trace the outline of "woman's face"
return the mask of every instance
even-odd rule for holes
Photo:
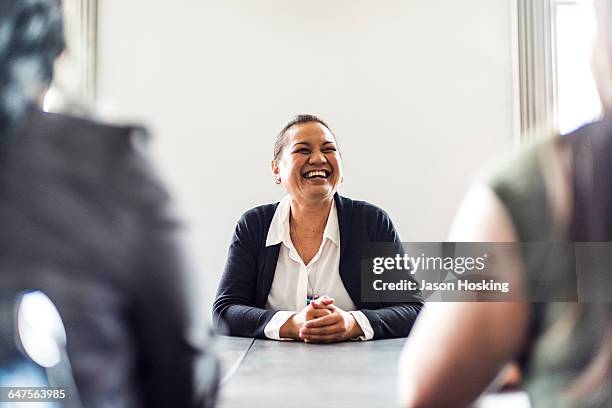
[[[278,159],[272,162],[272,169],[275,176],[294,200],[303,203],[314,203],[324,201],[332,198],[342,177],[342,168],[341,159],[333,134],[324,126],[317,122],[309,122],[295,125],[287,130],[287,141]]]

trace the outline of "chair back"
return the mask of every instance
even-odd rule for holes
[[[0,406],[8,408],[22,406],[18,403],[26,401],[19,395],[12,403],[4,393],[12,391],[11,395],[32,387],[40,389],[37,397],[27,401],[46,401],[46,406],[54,408],[82,408],[66,350],[66,336],[63,324],[57,310],[51,301],[44,293],[35,290],[26,292],[13,292],[4,290],[0,295],[0,388]],[[37,398],[49,394],[52,398],[41,400]],[[58,389],[55,394],[48,389]]]

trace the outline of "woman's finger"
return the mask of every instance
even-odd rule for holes
[[[332,313],[328,308],[312,308],[310,306],[306,312],[305,319],[307,321],[315,319],[321,317],[329,315]]]
[[[314,335],[329,335],[337,333],[342,333],[344,330],[343,325],[339,322],[334,325],[332,325],[321,327],[307,328],[303,327],[300,331],[300,336],[302,338]]]
[[[313,300],[310,304],[315,308],[327,308],[334,305],[335,300],[332,298],[330,298],[326,296],[324,296],[324,297]]]
[[[328,326],[335,324],[342,320],[342,316],[338,314],[331,314],[326,316],[317,318],[304,323],[303,327],[308,328]]]
[[[329,309],[325,308],[322,308],[318,309],[313,309],[311,312],[312,316],[315,318],[317,318],[331,315],[332,313]]]

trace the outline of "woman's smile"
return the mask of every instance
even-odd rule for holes
[[[303,182],[314,185],[322,185],[328,183],[329,179],[333,173],[327,170],[310,170],[302,174]]]
[[[330,173],[331,172],[329,172],[325,170],[311,170],[302,175],[304,176],[303,177],[307,179],[327,179]]]

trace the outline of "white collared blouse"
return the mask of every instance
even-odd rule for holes
[[[265,335],[271,339],[281,340],[279,333],[280,327],[292,316],[306,306],[307,297],[326,295],[335,299],[335,305],[352,314],[364,333],[359,339],[364,340],[369,340],[373,338],[373,329],[367,317],[361,311],[355,311],[355,306],[344,285],[339,273],[340,253],[340,239],[338,219],[335,202],[333,201],[325,228],[321,245],[318,252],[306,266],[291,241],[289,221],[290,217],[291,195],[286,195],[276,208],[266,240],[266,247],[281,244],[277,263],[271,288],[265,305],[266,309],[279,310],[273,317],[264,329]]]

